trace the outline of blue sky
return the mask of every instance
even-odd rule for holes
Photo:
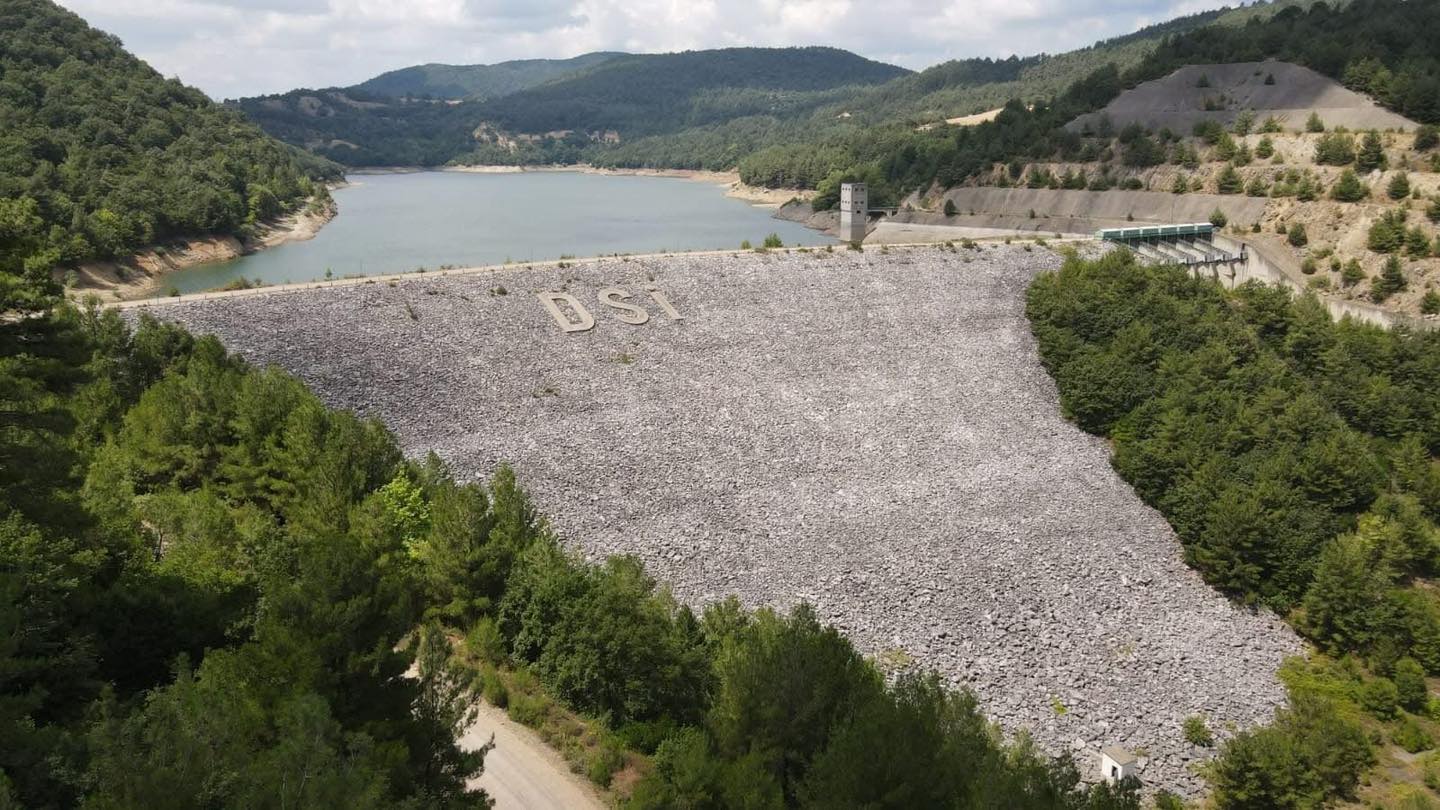
[[[218,98],[356,83],[386,70],[428,62],[475,64],[521,58],[566,57],[596,50],[651,52],[747,45],[831,45],[915,70],[953,58],[1065,51],[1172,17],[1225,5],[1204,0],[852,0],[58,0],[97,27],[118,35],[130,49],[167,76],[176,76]]]

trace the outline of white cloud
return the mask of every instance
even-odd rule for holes
[[[1213,0],[894,0],[883,2],[852,0],[59,0],[95,26],[115,34],[164,75],[175,75],[219,98],[355,83],[387,70],[427,62],[474,64],[521,58],[566,57],[594,50],[649,52],[747,45],[831,45],[915,69],[955,58],[1064,51],[1181,14],[1218,6]]]

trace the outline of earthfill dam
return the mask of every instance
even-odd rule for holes
[[[805,599],[868,653],[924,665],[977,692],[987,713],[1012,732],[1026,727],[1050,752],[1070,752],[1091,779],[1100,747],[1117,744],[1138,752],[1146,784],[1196,795],[1202,786],[1190,767],[1207,753],[1182,739],[1182,720],[1199,713],[1217,730],[1266,722],[1285,697],[1274,671],[1303,645],[1279,619],[1230,605],[1185,565],[1172,529],[1111,470],[1107,445],[1065,421],[1024,317],[1024,291],[1034,276],[1061,264],[1050,249],[997,245],[953,252],[939,247],[638,257],[499,269],[159,303],[149,311],[220,339],[257,364],[277,364],[304,379],[329,403],[384,420],[412,456],[435,451],[463,478],[483,476],[508,460],[567,543],[591,557],[633,552],[684,601],[697,605],[735,593],[748,605],[784,607]]]

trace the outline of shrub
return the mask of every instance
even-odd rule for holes
[[[1440,294],[1433,290],[1430,290],[1425,293],[1421,300],[1420,305],[1421,313],[1429,315],[1440,314]]]
[[[1305,246],[1308,242],[1308,237],[1305,229],[1302,224],[1297,222],[1291,224],[1287,232],[1287,240],[1290,245],[1297,248]]]
[[[783,243],[780,237],[775,233],[771,233],[764,238],[763,247],[767,249],[783,248]]]
[[[1440,128],[1432,124],[1428,124],[1418,128],[1415,134],[1413,148],[1418,151],[1424,151],[1435,147],[1440,144]]]
[[[1319,133],[1325,131],[1325,125],[1317,112],[1312,112],[1307,120],[1306,127],[1306,131],[1312,133]]]
[[[543,695],[519,694],[510,694],[509,699],[507,713],[511,720],[532,728],[538,728],[544,721],[548,713],[549,706],[548,701]]]
[[[1224,212],[1217,206],[1210,215],[1209,220],[1211,224],[1217,228],[1223,228],[1228,224],[1228,219]]]
[[[1313,275],[1317,272],[1318,268],[1316,261],[1313,257],[1307,257],[1302,261],[1301,270],[1304,275]]]
[[[1272,141],[1267,135],[1261,138],[1256,147],[1255,155],[1263,159],[1270,159],[1275,153],[1275,149]]]
[[[469,651],[484,661],[494,663],[502,663],[506,657],[506,648],[505,641],[493,618],[485,615],[475,622],[466,637],[466,645]]]
[[[509,700],[509,691],[495,666],[486,665],[481,668],[479,675],[481,695],[486,702],[498,708],[507,708]]]
[[[1154,806],[1155,810],[1185,810],[1185,802],[1177,795],[1165,790],[1161,790],[1154,796]]]
[[[1421,759],[1423,778],[1425,785],[1435,791],[1440,792],[1440,754],[1434,753],[1430,753]]]
[[[751,250],[752,246],[749,240],[747,239],[740,242],[740,250]]]
[[[1413,658],[1405,657],[1398,660],[1394,666],[1393,679],[1396,686],[1399,704],[1409,712],[1419,713],[1425,710],[1429,697],[1425,677],[1425,672],[1421,664]]]
[[[1353,286],[1366,279],[1367,276],[1357,259],[1352,258],[1346,262],[1341,272],[1341,280],[1343,285],[1347,287]]]
[[[1388,678],[1378,677],[1367,681],[1360,689],[1359,702],[1366,711],[1381,720],[1390,720],[1396,718],[1398,711],[1398,694],[1395,683]]]
[[[1196,715],[1187,718],[1184,722],[1183,727],[1184,738],[1193,745],[1204,747],[1211,747],[1215,742],[1213,733],[1208,727],[1203,716]]]
[[[1430,735],[1411,717],[1407,716],[1402,719],[1391,733],[1391,741],[1410,753],[1417,753],[1434,748],[1434,742]]]
[[[624,764],[623,755],[617,744],[612,739],[607,739],[587,756],[586,775],[594,783],[603,788],[609,788],[614,773],[622,768]]]
[[[956,207],[954,201],[950,199],[946,199],[943,208],[943,212],[945,216],[950,217],[956,216],[958,212]]]

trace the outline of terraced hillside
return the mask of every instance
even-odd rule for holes
[[[1145,753],[1141,775],[1149,785],[1196,794],[1201,784],[1189,766],[1207,753],[1183,739],[1182,721],[1199,713],[1218,730],[1264,723],[1283,699],[1275,668],[1302,645],[1276,617],[1235,607],[1184,565],[1179,544],[1163,518],[1142,504],[1110,467],[1107,445],[1064,420],[1023,313],[1023,292],[1035,274],[1060,264],[1048,250],[998,246],[974,250],[892,249],[888,251],[682,256],[529,267],[162,304],[155,313],[221,337],[227,346],[259,363],[277,363],[299,374],[330,402],[383,418],[413,455],[435,450],[467,478],[510,460],[569,543],[589,556],[636,553],[687,602],[704,603],[734,592],[749,604],[785,605],[804,599],[891,667],[920,663],[976,690],[986,710],[1011,730],[1028,728],[1051,751],[1074,753],[1088,775],[1100,747],[1117,743]],[[556,305],[576,323],[575,301],[596,321],[589,330],[566,332],[536,297],[537,291],[563,291],[575,299]],[[596,295],[614,286],[645,310],[645,323],[635,311],[600,304]],[[646,291],[653,286],[672,305],[673,317]]]

